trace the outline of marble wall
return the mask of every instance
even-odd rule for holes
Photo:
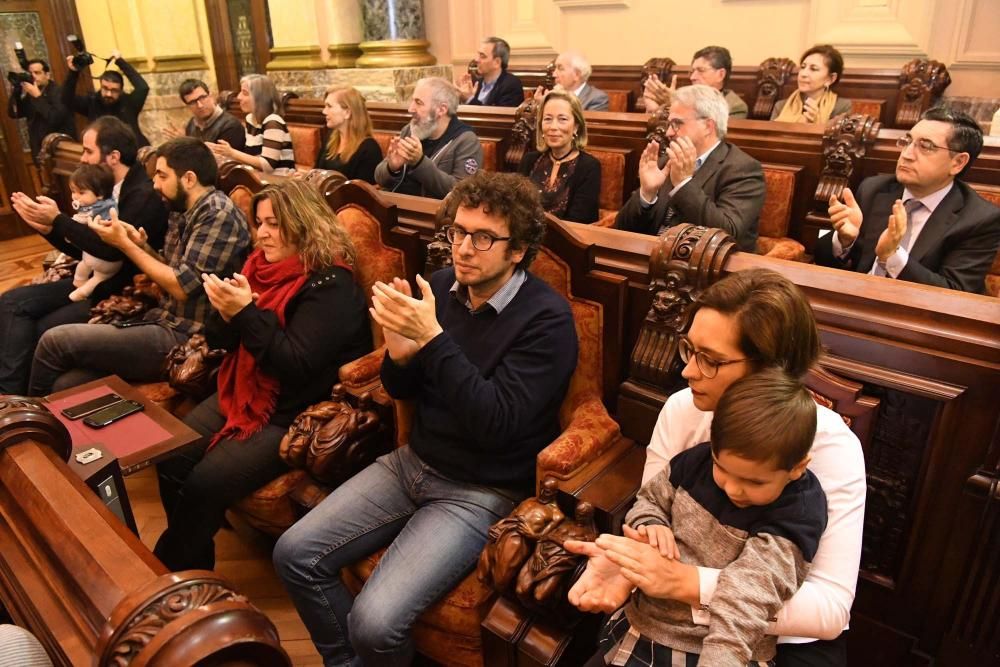
[[[150,87],[150,93],[139,119],[140,127],[153,146],[157,146],[168,138],[163,130],[172,125],[183,128],[191,116],[179,95],[180,84],[186,79],[191,78],[202,80],[215,90],[215,78],[211,71],[206,69],[143,74]]]
[[[310,97],[321,98],[328,87],[338,85],[354,86],[369,101],[392,102],[401,102],[408,101],[417,80],[426,77],[438,76],[451,80],[452,67],[443,65],[436,66],[388,68],[345,69],[271,71],[268,73],[280,90],[296,92],[301,98]]]
[[[397,40],[412,39],[419,40],[425,37],[424,17],[422,0],[362,0],[361,4],[365,41]]]

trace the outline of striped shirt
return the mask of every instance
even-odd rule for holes
[[[183,291],[189,296],[182,303],[166,293],[158,307],[147,312],[143,319],[156,321],[189,335],[200,332],[211,307],[203,288],[201,274],[206,273],[227,277],[241,268],[251,242],[247,222],[242,211],[221,191],[212,188],[184,213],[172,213],[165,238],[163,256],[173,271]]]
[[[246,115],[246,145],[245,152],[250,155],[263,157],[273,169],[295,169],[295,163],[292,140],[286,124],[282,117],[272,113],[266,117],[261,125],[255,124],[252,114]]]
[[[0,667],[51,667],[52,663],[42,645],[37,638],[28,631],[18,626],[3,624],[0,628]]]

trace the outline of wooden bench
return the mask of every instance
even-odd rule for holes
[[[215,664],[236,660],[245,665],[291,665],[272,622],[220,577],[209,571],[167,572],[146,547],[112,514],[66,464],[72,447],[67,429],[39,403],[18,397],[0,397],[0,601],[16,623],[32,631],[58,666],[150,664],[174,665]]]

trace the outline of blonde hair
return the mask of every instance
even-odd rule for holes
[[[269,184],[253,197],[251,206],[252,216],[256,220],[258,203],[265,199],[270,200],[284,244],[296,244],[299,256],[307,272],[313,272],[327,268],[339,262],[354,267],[356,260],[356,251],[349,235],[339,222],[335,213],[314,187],[298,180],[289,180],[279,183]]]
[[[535,140],[537,150],[544,153],[548,148],[543,135],[542,124],[545,107],[550,100],[557,99],[566,101],[570,106],[576,125],[576,133],[572,141],[574,149],[581,150],[587,145],[587,130],[582,107],[577,97],[571,92],[559,90],[550,90],[543,98],[539,106],[536,117]]]
[[[278,115],[282,114],[280,96],[274,83],[269,77],[259,74],[250,74],[243,77],[240,82],[247,85],[253,105],[252,115],[255,122],[261,124],[267,116],[273,113]]]
[[[326,157],[333,160],[339,152],[341,161],[347,162],[354,154],[365,139],[374,135],[371,121],[367,111],[365,99],[355,88],[347,86],[335,86],[327,89],[323,98],[334,95],[334,103],[349,111],[351,115],[347,122],[345,131],[335,130],[331,133],[327,144]],[[342,138],[346,139],[343,150],[339,150]]]

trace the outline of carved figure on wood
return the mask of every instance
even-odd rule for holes
[[[750,117],[754,119],[770,119],[772,111],[778,100],[782,97],[781,91],[791,74],[797,70],[797,64],[789,58],[767,58],[761,63],[757,82],[757,96]]]
[[[164,375],[172,388],[200,401],[209,396],[216,388],[216,380],[221,362],[226,353],[224,349],[210,349],[203,334],[194,334],[189,340],[172,348],[164,361]]]
[[[855,163],[865,156],[868,147],[874,144],[881,124],[871,116],[859,114],[851,114],[832,119],[824,131],[824,163],[814,199],[820,207],[826,207],[831,196],[839,197],[844,187],[857,184],[858,178],[851,178],[855,172]]]
[[[530,558],[521,569],[517,577],[516,594],[521,601],[530,606],[553,607],[563,603],[575,572],[584,562],[584,557],[569,552],[562,546],[566,540],[593,541],[598,536],[593,519],[594,508],[590,503],[583,501],[576,505],[574,520],[564,521],[538,541]]]
[[[330,417],[320,424],[310,442],[305,458],[306,466],[316,479],[337,485],[351,476],[384,452],[384,448],[365,447],[369,436],[377,433],[379,418],[372,406],[370,393],[365,393],[360,397],[356,408],[346,401],[343,387],[336,385],[327,410]]]
[[[515,119],[511,129],[509,145],[504,157],[508,170],[515,171],[523,158],[526,152],[535,148],[535,141],[536,115],[539,101],[535,96],[520,104],[515,113]]]
[[[558,484],[554,478],[549,477],[544,480],[539,495],[523,501],[509,516],[493,525],[488,532],[488,541],[481,554],[477,569],[477,578],[500,592],[508,589],[516,574],[527,559],[535,542],[550,533],[565,518],[555,501]]]
[[[897,109],[895,127],[910,128],[919,120],[920,116],[931,104],[934,99],[938,98],[951,83],[950,75],[945,65],[935,60],[914,59],[903,67],[900,74],[900,90],[897,97]]]
[[[640,76],[639,89],[640,93],[636,102],[635,107],[636,111],[641,113],[647,110],[644,93],[646,88],[646,84],[649,79],[654,76],[661,82],[665,84],[670,84],[672,73],[672,69],[676,62],[669,58],[650,58],[643,64]],[[663,104],[669,107],[669,99]]]
[[[91,310],[91,317],[88,323],[98,323],[109,324],[138,318],[148,310],[159,304],[162,292],[157,284],[143,274],[137,274],[133,279],[133,285],[124,288],[122,295],[115,295],[96,304]]]

